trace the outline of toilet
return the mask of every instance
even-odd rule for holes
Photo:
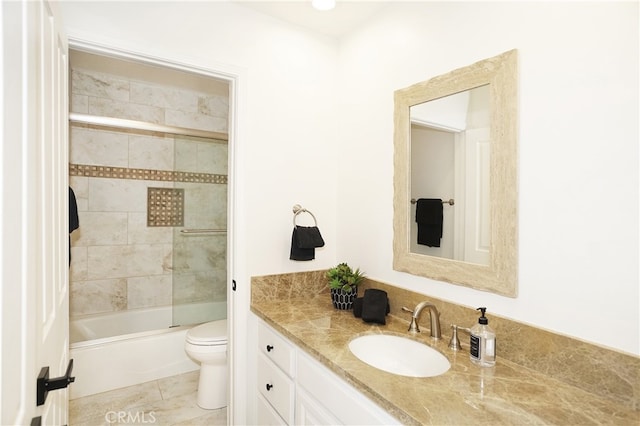
[[[217,409],[227,406],[227,319],[205,323],[192,328],[186,333],[185,350],[188,356],[201,364],[197,396],[197,405],[205,409]]]

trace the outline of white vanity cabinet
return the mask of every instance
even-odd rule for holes
[[[259,347],[257,365],[257,380],[259,393],[258,402],[258,423],[262,425],[270,425],[293,424],[294,418],[294,393],[295,385],[293,379],[295,371],[295,348],[285,339],[263,323],[259,322],[258,343]]]
[[[259,424],[318,425],[336,425],[340,424],[357,425],[397,425],[401,424],[384,410],[364,396],[356,389],[261,321],[259,321],[258,332],[259,351],[258,356],[258,408],[257,412]]]

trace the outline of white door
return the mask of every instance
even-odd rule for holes
[[[36,381],[42,367],[49,367],[50,379],[64,376],[68,363],[68,125],[68,63],[66,38],[61,34],[53,4],[43,0],[26,0],[18,2],[0,2],[0,18],[2,25],[0,127],[2,131],[0,171],[1,202],[0,215],[0,267],[2,279],[0,294],[1,327],[0,332],[0,371],[2,386],[0,390],[0,424],[37,424],[39,418],[42,424],[63,425],[68,423],[68,393],[66,389],[51,391],[43,404],[37,406]]]
[[[490,231],[490,196],[489,192],[490,184],[490,135],[489,128],[469,129],[465,133],[466,175],[464,209],[465,213],[464,224],[465,229],[464,236],[464,261],[485,265],[489,265]]]

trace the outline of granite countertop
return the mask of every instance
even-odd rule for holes
[[[274,301],[253,301],[250,308],[257,316],[386,410],[404,424],[458,425],[463,424],[547,424],[570,425],[605,424],[638,424],[639,418],[638,412],[504,359],[500,358],[498,335],[498,356],[495,368],[481,368],[470,362],[466,333],[459,336],[464,348],[457,353],[448,348],[449,335],[443,324],[443,338],[438,341],[431,338],[428,332],[415,335],[408,333],[408,321],[391,315],[387,316],[386,325],[370,324],[354,317],[352,311],[341,311],[334,309],[328,295],[320,297]],[[394,375],[372,367],[356,358],[348,348],[349,341],[357,336],[376,333],[392,334],[412,338],[433,347],[445,355],[451,363],[450,371],[440,376],[427,378],[417,378]],[[428,330],[429,319],[426,311],[421,318],[422,329]]]

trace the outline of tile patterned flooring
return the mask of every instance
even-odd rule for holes
[[[198,377],[199,370],[183,374],[80,398],[70,401],[69,416],[69,426],[95,426],[129,424],[146,424],[158,426],[205,426],[227,425],[227,417],[226,408],[215,410],[205,410],[197,406],[196,400]]]

